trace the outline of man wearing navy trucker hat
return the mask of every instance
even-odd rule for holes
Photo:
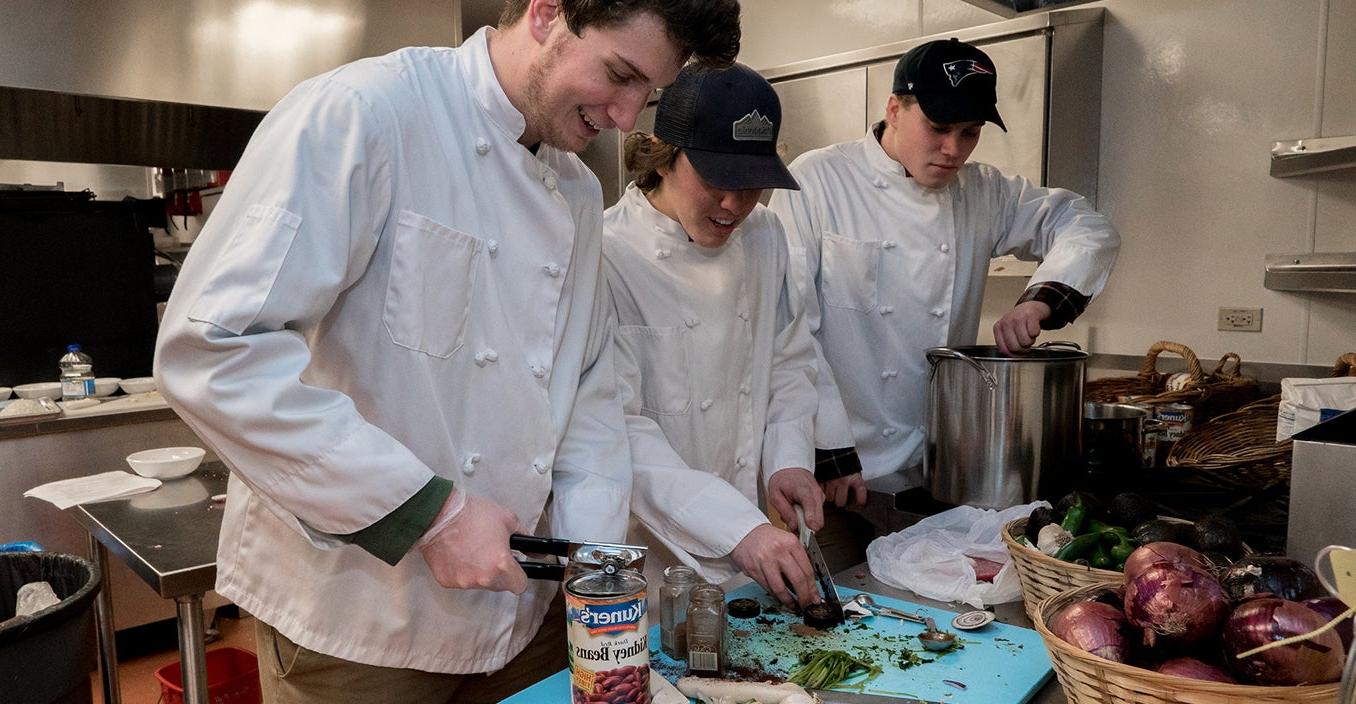
[[[1041,262],[1022,297],[992,326],[996,344],[1005,355],[1028,351],[1042,330],[1062,328],[1076,318],[1106,283],[1120,244],[1113,226],[1082,197],[1064,189],[1043,187],[985,164],[967,162],[987,122],[1007,130],[997,107],[997,68],[983,50],[953,39],[926,42],[899,59],[884,117],[861,139],[804,153],[790,167],[803,190],[774,194],[770,207],[783,219],[793,259],[800,256],[807,266],[792,269],[827,369],[821,368],[816,438],[818,448],[857,448],[852,452],[820,452],[818,467],[830,499],[839,505],[864,501],[866,480],[902,471],[903,487],[920,486],[926,409],[927,347],[975,344],[989,260],[1004,254]]]
[[[775,150],[782,117],[779,100],[767,80],[739,64],[719,71],[689,65],[660,96],[653,135],[635,132],[626,139],[625,162],[637,179],[604,215],[604,267],[617,311],[617,371],[633,464],[631,539],[651,546],[645,569],[653,584],[661,583],[663,569],[681,561],[715,584],[745,573],[785,603],[809,604],[819,600],[807,555],[793,535],[772,525],[757,504],[761,485],[770,504],[789,525],[798,525],[793,506],[800,506],[811,529],[820,528],[824,497],[812,473],[816,360],[812,340],[796,298],[788,293],[786,238],[775,215],[757,202],[764,188],[798,188]]]

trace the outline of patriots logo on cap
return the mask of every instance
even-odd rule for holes
[[[966,78],[972,75],[995,75],[994,71],[974,59],[963,59],[944,63],[942,66],[952,86],[956,87]]]
[[[774,126],[772,120],[755,109],[750,113],[732,123],[732,138],[736,141],[774,141]]]

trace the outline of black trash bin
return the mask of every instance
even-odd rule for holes
[[[95,665],[95,642],[93,632],[93,601],[100,587],[100,572],[95,564],[81,557],[51,552],[0,553],[0,623],[14,617],[18,590],[28,582],[47,581],[61,601],[30,616],[5,623],[0,629],[0,700],[7,704],[76,704],[92,701],[89,675]]]

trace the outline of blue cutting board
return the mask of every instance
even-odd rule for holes
[[[743,679],[760,679],[759,674],[784,680],[802,651],[832,648],[870,657],[884,672],[859,690],[863,693],[944,701],[950,704],[1020,704],[1031,698],[1052,675],[1052,666],[1040,637],[1034,630],[995,622],[977,631],[956,631],[962,646],[929,662],[902,669],[899,664],[906,649],[924,658],[932,658],[915,637],[924,626],[880,616],[846,624],[821,634],[796,635],[786,624],[800,624],[800,617],[774,610],[754,619],[729,619],[728,666]],[[502,704],[560,704],[570,702],[568,671],[559,672],[506,699]],[[873,594],[878,604],[933,617],[941,630],[953,630],[949,624],[955,613]],[[658,652],[659,636],[656,624],[650,633],[652,671],[674,681],[685,672],[685,664]],[[775,600],[754,583],[730,592],[728,598],[755,598],[766,609],[774,606]],[[845,601],[859,591],[839,586],[839,594]],[[965,685],[964,689],[948,684],[947,680]]]

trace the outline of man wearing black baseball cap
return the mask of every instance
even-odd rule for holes
[[[926,348],[975,344],[990,258],[1008,254],[1042,262],[1016,305],[993,325],[994,340],[1004,354],[1019,354],[1030,348],[1042,329],[1056,329],[1073,321],[1107,282],[1120,242],[1111,224],[1082,197],[1064,189],[1042,187],[1020,176],[1006,176],[987,164],[967,163],[987,122],[1007,130],[997,106],[998,69],[984,52],[972,45],[952,39],[926,42],[912,49],[898,61],[884,116],[864,138],[804,153],[789,167],[803,190],[775,193],[770,204],[787,230],[792,257],[803,256],[807,265],[792,289],[804,292],[808,318],[829,370],[820,374],[816,440],[820,451],[817,472],[826,482],[826,493],[837,505],[864,501],[865,480],[903,471],[903,486],[921,485],[927,374]]]
[[[660,96],[653,135],[638,132],[626,139],[626,163],[637,179],[604,217],[604,268],[617,310],[617,373],[633,460],[632,533],[628,538],[651,546],[645,569],[651,579],[661,579],[664,567],[682,562],[698,570],[706,580],[717,584],[743,572],[786,603],[810,604],[819,599],[806,553],[792,534],[773,526],[758,505],[759,486],[765,487],[768,504],[791,526],[797,525],[794,507],[800,506],[810,529],[821,527],[824,496],[812,472],[816,358],[809,330],[787,288],[788,257],[784,233],[776,217],[758,202],[763,189],[798,187],[775,151],[783,113],[777,96],[766,80],[744,65],[718,70],[688,66]]]

